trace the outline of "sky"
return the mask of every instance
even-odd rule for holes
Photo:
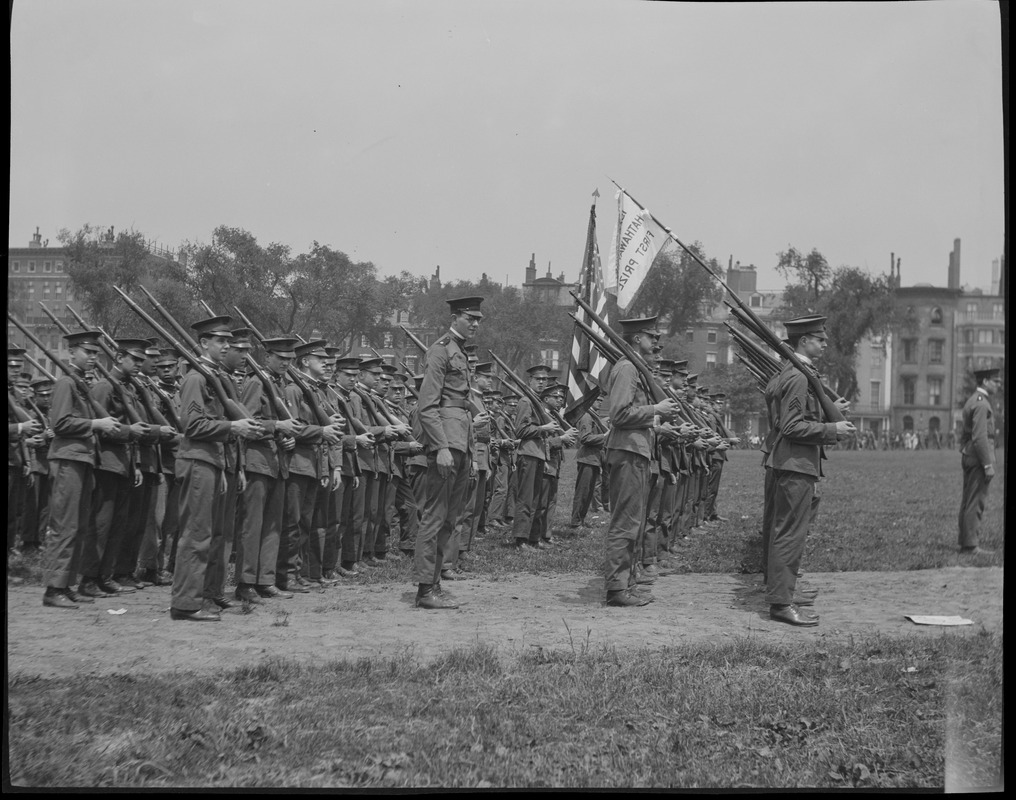
[[[383,274],[431,274],[439,264],[443,281],[490,279],[519,285],[533,253],[540,273],[578,278],[593,191],[598,190],[598,243],[605,255],[616,214],[614,179],[685,242],[700,242],[709,257],[757,265],[761,289],[780,289],[785,281],[774,270],[780,250],[818,248],[832,265],[887,272],[892,252],[901,260],[903,284],[945,284],[953,239],[962,239],[961,283],[987,288],[1004,244],[1002,97],[999,10],[991,0],[857,3],[645,3],[610,0],[15,0],[11,26],[11,162],[9,244],[25,247],[36,228],[55,245],[59,229],[91,225],[137,230],[165,246],[208,241],[219,224],[245,228],[263,244],[281,242],[301,254],[316,241],[375,264]]]

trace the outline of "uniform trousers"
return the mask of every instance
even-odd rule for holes
[[[65,589],[73,584],[79,571],[80,556],[85,533],[90,525],[94,485],[94,471],[91,463],[61,459],[50,460],[50,466],[53,483],[50,506],[50,537],[46,547],[45,582],[47,587]]]
[[[313,521],[319,481],[316,477],[291,473],[285,483],[285,494],[282,532],[276,566],[276,583],[284,588],[300,574],[301,566],[301,552],[310,534],[310,529]]]
[[[487,511],[490,518],[497,522],[504,522],[507,499],[509,476],[509,468],[508,463],[500,464],[493,470],[491,499]]]
[[[962,503],[959,514],[959,547],[979,547],[979,538],[982,518],[987,498],[990,481],[986,476],[982,465],[973,458],[964,458],[962,463],[963,475]]]
[[[556,505],[558,485],[558,477],[544,472],[540,487],[540,494],[533,517],[532,532],[530,539],[530,543],[549,540],[552,538],[550,529],[556,509]]]
[[[113,576],[117,558],[128,529],[130,496],[133,482],[131,478],[103,470],[95,470],[95,496],[93,502],[93,519],[83,544],[81,567],[82,576],[86,579],[108,579]]]
[[[33,485],[26,489],[24,513],[21,531],[21,538],[23,546],[39,546],[45,542],[49,523],[49,507],[51,483],[49,474],[33,473]]]
[[[343,476],[344,489],[341,530],[341,566],[349,570],[362,556],[365,515],[366,481],[373,481],[374,472],[363,472],[358,478],[358,486],[353,488],[353,476]]]
[[[489,474],[488,470],[478,470],[475,478],[470,479],[467,494],[462,513],[455,527],[449,546],[445,568],[453,568],[458,560],[460,552],[469,552],[482,514]]]
[[[661,478],[659,505],[656,518],[657,533],[656,550],[657,559],[666,555],[674,543],[673,524],[678,491],[678,477],[668,473],[662,473]]]
[[[276,571],[280,542],[285,491],[285,480],[267,475],[248,472],[247,485],[242,499],[245,508],[241,537],[235,560],[237,584],[268,586],[274,585],[276,581]]]
[[[540,499],[545,461],[534,457],[522,455],[517,460],[516,478],[518,487],[515,512],[513,520],[513,532],[516,543],[527,541],[532,544],[539,543],[539,531],[534,534],[533,521]]]
[[[402,550],[412,550],[415,546],[419,523],[419,507],[413,485],[414,479],[425,474],[425,469],[415,466],[405,467],[406,476],[393,481],[394,496],[390,505],[389,528],[394,531],[397,521],[399,533],[398,548]]]
[[[207,462],[189,459],[178,459],[176,465],[177,477],[181,484],[180,499],[180,524],[181,530],[171,595],[171,608],[188,612],[200,610],[207,595],[206,574],[216,525],[221,521],[222,505],[224,498],[222,469]]]
[[[600,469],[599,464],[590,464],[579,462],[577,466],[577,471],[570,524],[575,527],[585,524],[585,518],[593,502],[596,485],[599,478]]]
[[[390,482],[392,477],[390,473],[378,472],[373,491],[373,500],[371,508],[370,523],[367,530],[367,538],[364,545],[364,551],[365,555],[383,559],[387,551],[387,536],[386,511],[384,504]]]
[[[116,560],[113,571],[114,576],[122,575],[133,576],[137,569],[141,549],[143,545],[150,508],[154,506],[156,493],[160,478],[158,473],[143,472],[141,485],[131,488],[128,513],[129,529]]]
[[[704,518],[708,520],[716,516],[716,502],[721,480],[724,462],[722,461],[716,461],[712,463],[708,477],[704,511]]]
[[[322,545],[321,569],[323,574],[334,571],[338,565],[341,548],[341,520],[344,498],[347,490],[352,491],[344,475],[339,481],[338,486],[323,493],[323,507],[325,528]]]
[[[442,477],[438,469],[436,452],[429,454],[425,485],[426,498],[415,547],[414,573],[417,584],[432,585],[440,582],[440,573],[445,561],[445,553],[465,500],[471,466],[471,455],[457,450],[449,450],[453,462],[447,477]]]
[[[635,555],[636,541],[645,518],[647,496],[650,477],[650,462],[648,458],[636,453],[620,450],[608,450],[608,462],[610,467],[609,496],[611,515],[606,537],[605,587],[608,592],[625,590],[629,587]]]
[[[237,487],[238,473],[234,471],[224,472],[225,488],[216,506],[212,537],[209,544],[208,556],[202,597],[206,599],[218,599],[224,597],[230,550],[233,539],[237,498]]]
[[[775,471],[770,467],[765,467],[764,488],[764,501],[762,523],[762,571],[764,582],[768,580],[768,570],[769,544],[771,540],[772,533],[774,506],[774,495],[776,483]]]
[[[355,508],[359,510],[357,530],[357,548],[354,562],[362,561],[365,555],[373,555],[373,542],[367,541],[371,531],[371,522],[376,511],[377,499],[377,483],[378,473],[371,471],[364,471],[361,475],[358,487],[353,491],[356,496]]]
[[[768,554],[766,602],[772,605],[788,605],[792,603],[799,569],[808,531],[815,514],[817,497],[815,493],[817,477],[787,470],[774,470],[775,476],[773,522]]]
[[[649,486],[646,498],[646,508],[639,536],[639,549],[638,556],[642,565],[648,566],[657,562],[657,542],[658,538],[657,521],[659,511],[661,488],[661,474],[650,471]]]

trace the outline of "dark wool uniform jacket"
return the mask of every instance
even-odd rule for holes
[[[544,431],[539,430],[539,424],[532,403],[527,397],[523,396],[519,399],[513,423],[516,438],[520,440],[517,455],[532,457],[538,460],[546,461],[548,456]]]
[[[810,387],[807,377],[788,361],[774,380],[771,399],[768,390],[770,426],[778,431],[766,464],[778,470],[791,471],[818,477],[822,476],[821,461],[825,457],[822,445],[836,443],[836,423],[823,421],[824,417],[819,401]]]
[[[984,392],[977,390],[965,403],[962,413],[962,427],[959,440],[963,464],[968,467],[995,465],[994,441],[995,437],[994,414],[989,397]]]
[[[204,377],[198,370],[192,370],[184,378],[180,389],[181,421],[184,435],[177,452],[178,478],[182,462],[190,460],[206,462],[220,469],[225,469],[225,455],[224,446],[231,436],[231,422],[225,418],[222,404],[208,386]],[[208,364],[208,369],[214,369],[214,365]]]
[[[470,390],[468,361],[458,338],[450,332],[437,340],[427,351],[424,378],[419,391],[418,408],[423,437],[421,442],[430,454],[442,449],[448,449],[470,454],[473,448],[472,420],[467,401]]]
[[[279,418],[273,399],[266,394],[260,379],[256,376],[250,376],[245,381],[241,394],[242,403],[253,417],[260,421],[265,431],[264,438],[248,441],[246,447],[246,459],[245,468],[247,472],[285,479],[288,475],[288,459],[283,457],[276,435],[276,424]],[[281,382],[273,378],[273,392],[282,399],[292,415],[292,410],[287,402]]]
[[[638,370],[631,361],[623,357],[612,368],[607,384],[608,404],[608,415],[612,426],[607,442],[607,449],[633,452],[651,460],[653,453],[653,429],[655,410],[641,382]]]
[[[51,424],[55,435],[51,443],[48,456],[50,460],[59,459],[84,462],[94,466],[96,462],[96,440],[92,431],[93,413],[86,394],[78,389],[73,378],[63,374],[55,383],[50,413]],[[76,370],[83,381],[85,374],[72,365],[71,369]]]

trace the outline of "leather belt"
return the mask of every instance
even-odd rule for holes
[[[467,400],[464,398],[442,397],[439,406],[442,408],[455,408],[468,409]]]

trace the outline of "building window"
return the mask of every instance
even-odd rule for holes
[[[43,293],[44,299],[48,299],[50,295],[50,283],[46,280],[43,284]]]
[[[990,329],[981,329],[977,331],[977,340],[978,344],[993,344],[993,331]]]
[[[18,261],[13,261],[12,264],[12,271],[15,272],[20,272],[20,262]]]
[[[707,343],[716,343],[717,339],[717,332],[713,330],[707,331]]]
[[[998,320],[1004,319],[1004,303],[993,303],[993,319]]]
[[[942,395],[942,390],[943,382],[941,378],[928,378],[929,398],[929,404],[933,406],[937,406],[941,405]]]
[[[881,381],[870,381],[870,404],[873,410],[877,410],[881,409]]]
[[[1004,331],[997,329],[993,331],[993,343],[998,344],[1004,344]]]
[[[385,332],[383,339],[383,348],[393,348],[393,334],[390,332]]]
[[[29,281],[28,284],[28,289],[29,295],[34,296],[35,292],[35,282],[33,281]]]
[[[929,363],[934,364],[943,364],[943,358],[944,342],[941,340],[933,339],[929,341]]]
[[[404,360],[406,365],[413,374],[417,373],[416,372],[418,359],[419,357],[415,355],[407,355]]]
[[[55,271],[58,273],[64,273],[64,263],[61,261],[56,261],[55,264]]]
[[[903,354],[902,359],[904,363],[916,363],[917,359],[917,343],[916,339],[908,339],[902,339]]]
[[[27,271],[30,273],[35,273],[36,271],[36,262],[32,261],[28,261],[28,267]]]
[[[690,343],[694,342],[694,331],[690,329],[686,331],[686,342]]]
[[[964,331],[964,342],[968,344],[973,344],[975,340],[975,332],[973,328],[965,328]]]
[[[717,353],[706,353],[706,369],[711,370],[715,369],[717,361]]]
[[[361,344],[360,345],[361,348],[370,348],[370,343],[368,337],[365,335],[361,335],[360,340]]]
[[[967,356],[964,362],[965,370],[970,371],[973,369],[974,360],[972,356]]]
[[[943,321],[943,313],[941,307],[936,307],[932,309],[930,317],[931,324],[936,325],[941,325]]]
[[[55,293],[58,298],[63,294],[63,283],[55,283]]]
[[[541,350],[541,362],[549,366],[551,371],[555,371],[559,369],[559,350]]]
[[[908,415],[903,417],[903,427],[904,431],[914,431],[914,422],[911,416]]]
[[[872,347],[871,360],[872,367],[882,367],[884,362],[884,353],[881,347]]]
[[[976,302],[968,302],[966,306],[966,312],[969,318],[974,318],[977,316],[978,306]]]
[[[913,377],[905,377],[902,379],[903,397],[903,403],[906,405],[915,405],[916,385],[916,379]]]
[[[751,296],[750,301],[750,306],[754,308],[762,307],[762,299],[761,295],[756,294]]]
[[[47,261],[43,263],[43,272],[48,273],[52,272],[52,262]]]

